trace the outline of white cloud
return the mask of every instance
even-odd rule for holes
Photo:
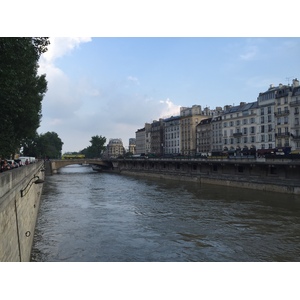
[[[58,58],[62,57],[71,52],[76,48],[82,43],[84,43],[92,41],[92,39],[88,37],[72,37],[64,38],[58,37],[60,38],[49,38],[50,42],[50,44],[48,47],[48,51],[42,55],[41,60],[41,64],[52,64]]]
[[[164,106],[161,111],[160,117],[163,118],[171,116],[178,116],[180,113],[180,107],[179,105],[175,105],[169,98],[165,100],[161,100],[160,103]]]
[[[122,138],[124,146],[128,146],[128,139],[134,137],[137,129],[143,127],[146,122],[151,122],[160,118],[178,115],[180,112],[180,106],[174,104],[170,99],[160,100],[156,99],[151,93],[147,92],[140,93],[138,89],[140,83],[138,77],[130,75],[126,77],[128,85],[124,84],[124,80],[112,82],[98,83],[95,78],[91,78],[85,74],[80,74],[79,78],[75,81],[71,78],[58,67],[56,63],[58,58],[68,55],[82,44],[88,42],[92,39],[86,38],[53,38],[49,50],[41,57],[40,64],[40,73],[46,73],[46,78],[48,82],[48,90],[42,103],[42,112],[43,116],[41,126],[39,132],[55,131],[64,142],[63,151],[79,151],[87,147],[92,136],[97,135],[101,135],[106,137],[108,142],[110,138]]]
[[[254,46],[248,46],[244,53],[239,55],[239,57],[243,60],[244,60],[248,61],[253,59],[257,56],[258,52],[258,47]]]
[[[140,84],[138,78],[137,78],[133,76],[129,76],[128,75],[127,80],[135,83],[138,85]]]

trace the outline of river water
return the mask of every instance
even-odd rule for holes
[[[32,261],[43,262],[186,262],[223,262],[300,261],[300,197],[291,195],[211,185],[202,185],[198,183],[134,177],[117,174],[93,172],[90,166],[72,165],[61,169],[58,174],[46,177],[32,251]]]

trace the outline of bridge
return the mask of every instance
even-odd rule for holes
[[[103,167],[103,169],[111,169],[112,167],[112,163],[108,161],[104,161],[100,159],[62,159],[60,160],[51,160],[49,163],[51,171],[51,174],[56,174],[59,169],[68,165],[81,164],[86,164],[97,165]]]

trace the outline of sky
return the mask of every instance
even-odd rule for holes
[[[290,84],[293,78],[300,78],[300,38],[250,37],[115,37],[51,38],[48,50],[40,59],[40,73],[45,74],[48,82],[48,90],[42,103],[42,120],[38,133],[56,132],[63,142],[63,151],[79,151],[90,145],[91,137],[97,135],[106,136],[107,142],[112,138],[121,138],[125,147],[127,147],[129,138],[135,138],[135,132],[147,123],[162,118],[179,115],[181,106],[188,107],[199,105],[213,109],[217,106],[237,105],[241,102],[251,102],[256,101],[258,94],[267,90],[271,84]]]
[[[73,0],[72,5],[67,1],[51,2],[41,11],[39,0],[17,1],[4,3],[2,8],[6,13],[1,15],[0,24],[3,36],[49,36],[51,43],[39,62],[39,74],[45,74],[48,82],[48,90],[42,102],[42,119],[37,133],[56,132],[64,144],[61,152],[78,151],[90,146],[91,137],[97,135],[106,137],[108,143],[110,139],[121,138],[125,147],[128,148],[129,138],[135,138],[135,132],[146,124],[161,118],[179,115],[181,106],[189,107],[196,105],[213,109],[217,106],[237,105],[241,102],[252,102],[256,100],[259,93],[267,90],[270,85],[286,84],[291,83],[293,78],[300,78],[299,70],[300,62],[299,58],[300,48],[298,13],[296,0],[289,0],[283,8],[282,1],[277,0],[269,1],[252,0],[250,5],[238,0],[217,0],[204,3],[194,0],[179,1],[143,0],[83,1]]]

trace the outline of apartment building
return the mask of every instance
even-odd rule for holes
[[[211,141],[211,151],[214,152],[218,152],[222,151],[224,147],[223,142],[223,132],[222,116],[218,115],[217,115],[213,117],[211,121],[212,134]]]
[[[276,122],[277,114],[275,110],[276,97],[277,93],[282,87],[281,85],[276,87],[272,83],[268,90],[264,92],[260,93],[257,99],[258,105],[258,138],[259,144],[258,149],[261,149],[257,152],[260,154],[264,154],[268,153],[273,152],[276,145],[275,133],[276,131]]]
[[[208,156],[211,154],[212,148],[212,125],[211,127],[212,118],[208,118],[200,121],[200,122],[196,127],[196,153],[197,155]]]
[[[145,135],[145,127],[140,129],[139,129],[135,132],[136,136],[136,154],[140,154],[145,153],[145,140],[146,142]]]
[[[163,154],[179,154],[180,152],[180,116],[174,116],[176,117],[171,117],[164,120],[164,132],[163,137],[164,135],[163,150]]]
[[[151,125],[151,141],[150,146],[151,144],[150,153],[160,156],[163,155],[163,127],[164,129],[163,119],[159,119],[159,121],[153,121]]]
[[[181,140],[180,144],[181,150],[180,149],[181,154],[186,155],[196,155],[196,127],[200,121],[207,118],[203,113],[200,105],[194,105],[190,108],[188,107],[180,107],[180,140]]]
[[[129,138],[129,143],[128,152],[129,152],[133,154],[137,153],[136,152],[136,139],[134,138]]]
[[[265,91],[258,94],[257,101],[248,103],[242,102],[236,106],[227,105],[222,109],[218,106],[214,111],[206,107],[202,112],[200,105],[194,105],[191,107],[180,107],[180,116],[168,118],[164,122],[163,133],[161,133],[162,120],[158,121],[154,121],[151,125],[151,136],[148,137],[150,148],[152,153],[174,154],[179,152],[183,155],[192,155],[209,152],[226,151],[231,155],[253,155],[257,152],[260,155],[273,152],[278,150],[285,151],[289,149],[300,151],[300,120],[299,116],[300,108],[300,88],[298,79],[294,79],[292,85],[284,85],[280,84],[277,86],[272,85]],[[138,150],[138,139],[136,142]]]
[[[147,154],[151,152],[151,124],[149,123],[145,123],[145,127],[139,129],[135,132],[136,136],[136,154]]]
[[[249,151],[253,152],[257,147],[257,139],[256,135],[257,129],[257,102],[248,103],[242,102],[237,106],[225,106],[224,111],[222,118],[223,128],[223,147],[225,151],[228,151],[229,155],[235,155],[248,154]]]
[[[110,139],[106,149],[108,157],[115,158],[116,158],[121,155],[124,155],[125,151],[125,148],[124,150],[122,139],[118,138],[113,138],[111,139]]]
[[[293,87],[291,95],[291,100],[289,104],[290,106],[290,114],[291,118],[290,119],[290,126],[291,124],[290,130],[291,134],[290,135],[291,139],[290,140],[290,145],[291,147],[294,151],[299,152],[300,150],[300,122],[299,118],[300,104],[300,89],[299,82],[296,78],[293,81]]]

